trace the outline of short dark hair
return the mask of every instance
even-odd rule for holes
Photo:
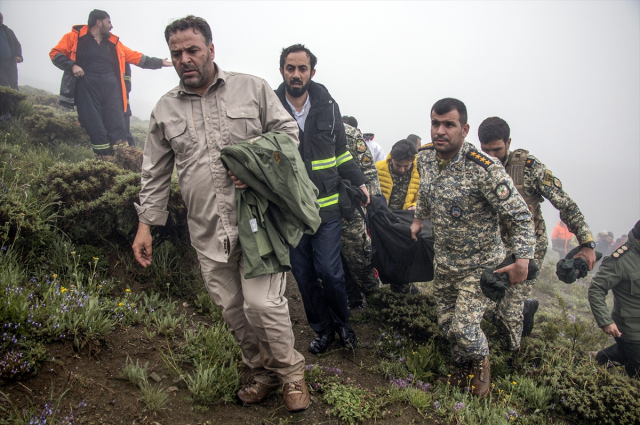
[[[283,69],[284,67],[285,61],[288,55],[292,53],[303,51],[306,53],[310,60],[310,64],[311,70],[315,69],[317,62],[317,57],[307,48],[302,44],[294,44],[282,50],[280,58],[280,68]]]
[[[397,160],[406,160],[410,159],[413,160],[418,151],[415,144],[406,139],[402,139],[393,145],[390,154],[392,159]]]
[[[96,25],[96,24],[98,20],[103,20],[107,18],[111,18],[107,12],[102,10],[95,9],[90,12],[88,19],[88,27],[90,28]]]
[[[184,31],[191,28],[195,31],[193,32],[202,34],[205,40],[205,44],[209,45],[212,41],[212,34],[210,26],[205,19],[191,15],[172,21],[165,29],[165,38],[168,45],[170,36],[179,31]]]
[[[459,113],[460,117],[459,121],[462,126],[466,125],[468,117],[466,108],[465,104],[461,101],[457,99],[451,98],[445,98],[436,102],[431,109],[431,111],[439,115],[443,115],[455,109]]]
[[[510,135],[510,128],[506,121],[498,117],[491,117],[484,120],[480,125],[478,129],[478,136],[481,144],[485,144],[497,140],[502,140],[506,143],[509,139]]]
[[[358,122],[355,117],[351,116],[343,116],[342,119],[343,123],[351,126],[355,128],[358,128]]]
[[[419,143],[418,142],[418,139],[422,139],[420,137],[414,134],[411,134],[405,139],[415,144]]]

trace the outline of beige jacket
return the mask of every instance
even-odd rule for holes
[[[145,145],[141,180],[140,205],[135,204],[141,222],[151,225],[165,225],[168,215],[166,208],[169,194],[171,177],[175,165],[177,170],[179,186],[188,211],[188,221],[191,243],[198,252],[215,261],[225,262],[238,243],[237,214],[235,203],[235,187],[219,159],[222,148],[267,132],[279,130],[285,132],[298,144],[298,124],[285,109],[266,81],[254,76],[232,72],[225,72],[216,65],[217,74],[216,79],[203,96],[190,92],[181,84],[164,95],[158,102],[151,114],[149,132]]]

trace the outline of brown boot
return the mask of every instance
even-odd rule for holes
[[[469,362],[460,364],[457,370],[453,374],[437,378],[441,382],[446,385],[448,384],[454,386],[462,388],[469,385],[469,377],[471,366],[471,362]]]
[[[278,389],[279,385],[278,384],[272,385],[267,385],[253,380],[250,384],[241,389],[237,392],[237,396],[240,401],[245,404],[254,404],[262,402],[265,398]]]
[[[490,377],[490,368],[489,357],[487,356],[481,360],[475,360],[472,362],[471,373],[472,376],[471,381],[472,394],[478,396],[483,397],[487,395],[490,389],[491,382]]]
[[[283,384],[283,401],[288,411],[294,413],[306,410],[310,402],[310,396],[304,378],[299,381],[295,381]]]

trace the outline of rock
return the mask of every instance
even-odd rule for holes
[[[158,383],[161,382],[162,378],[155,372],[154,372],[150,374],[149,377],[154,380],[154,381]]]
[[[166,392],[175,392],[179,391],[178,387],[174,386],[169,386],[171,387],[166,388]]]
[[[184,308],[185,308],[189,307],[189,303],[187,302],[185,302],[182,304]]]

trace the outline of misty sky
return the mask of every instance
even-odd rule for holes
[[[477,127],[486,116],[501,116],[511,125],[512,147],[528,149],[561,179],[566,190],[580,206],[594,234],[603,229],[614,231],[616,238],[627,232],[640,217],[640,1],[618,1],[374,2],[273,2],[103,1],[1,1],[4,23],[14,30],[23,47],[24,63],[19,64],[19,83],[58,92],[62,72],[49,61],[48,52],[74,24],[85,24],[92,8],[105,9],[112,17],[113,31],[126,46],[150,56],[169,57],[163,29],[171,20],[191,13],[206,18],[212,27],[217,62],[223,69],[249,73],[265,78],[274,89],[282,82],[278,70],[280,49],[295,43],[304,43],[319,57],[315,81],[325,84],[345,114],[357,117],[362,131],[371,132],[387,152],[394,143],[412,133],[429,140],[429,112],[433,103],[443,97],[457,97],[467,105],[471,129],[468,140],[478,146]],[[158,98],[179,82],[172,67],[154,71],[133,68],[131,102],[134,115],[146,120]],[[550,232],[558,220],[558,212],[546,201],[542,208]]]

